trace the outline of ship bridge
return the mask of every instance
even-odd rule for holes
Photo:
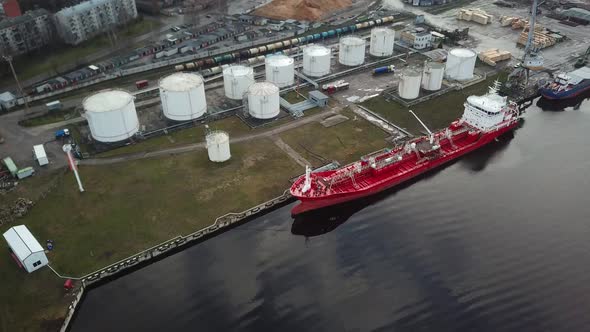
[[[487,130],[492,128],[504,120],[504,113],[503,111],[507,105],[507,97],[503,97],[497,94],[498,86],[490,88],[490,92],[482,96],[469,96],[465,104],[464,103],[465,109],[462,119],[470,125],[482,130]]]

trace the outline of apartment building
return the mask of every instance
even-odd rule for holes
[[[24,15],[7,19],[0,21],[0,55],[17,55],[24,54],[42,47],[49,44],[54,41],[55,33],[54,27],[51,19],[51,15],[46,9],[37,9],[39,10],[27,11]]]
[[[71,7],[65,8],[58,12],[54,16],[57,32],[63,41],[68,44],[76,45],[95,36],[121,25],[136,18],[137,12],[135,0],[90,0]]]

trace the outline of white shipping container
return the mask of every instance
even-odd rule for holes
[[[43,145],[41,144],[33,146],[33,154],[34,158],[39,164],[41,166],[47,165],[49,162]]]

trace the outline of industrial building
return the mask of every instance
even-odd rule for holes
[[[39,49],[49,44],[54,40],[55,34],[49,11],[43,9],[39,9],[27,12],[23,15],[6,19],[0,22],[0,54],[18,55],[27,53],[31,51]]]
[[[402,31],[400,35],[400,40],[404,42],[415,49],[419,50],[424,49],[431,47],[432,39],[432,34],[423,28],[416,28],[409,31]]]
[[[134,0],[90,0],[71,7],[65,8],[55,14],[55,22],[58,34],[66,44],[76,45],[97,35],[134,19],[137,17],[137,10]]]

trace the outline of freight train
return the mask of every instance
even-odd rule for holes
[[[296,52],[291,49],[300,50],[300,47],[296,46],[319,41],[329,38],[336,37],[345,34],[352,33],[388,23],[394,21],[394,16],[388,16],[379,19],[368,21],[326,31],[319,33],[311,34],[296,38],[289,39],[261,46],[216,56],[175,66],[175,71],[198,70],[209,68],[219,74],[222,70],[221,64],[234,62],[234,61],[247,59],[248,63],[255,63],[264,60],[264,54],[273,53],[283,50],[282,53],[287,55]],[[201,73],[205,76],[210,75],[215,73],[207,71]]]

